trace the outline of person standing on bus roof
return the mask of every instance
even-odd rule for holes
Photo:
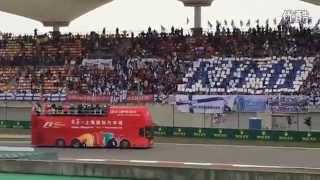
[[[44,107],[44,113],[47,114],[52,113],[50,112],[51,110],[51,104],[47,102],[45,102]]]

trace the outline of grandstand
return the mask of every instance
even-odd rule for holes
[[[68,34],[47,34],[31,36],[13,36],[9,34],[2,34],[0,42],[0,61],[2,73],[0,79],[2,86],[11,88],[1,88],[1,92],[44,93],[60,93],[75,92],[87,95],[110,95],[118,93],[145,94],[164,94],[168,95],[178,93],[225,94],[235,93],[244,94],[318,94],[317,90],[310,91],[310,86],[317,87],[317,82],[313,81],[319,74],[315,69],[319,60],[319,36],[310,29],[281,26],[272,29],[266,25],[251,28],[247,31],[241,31],[237,28],[231,29],[217,26],[215,33],[207,33],[197,37],[190,36],[183,33],[183,29],[172,29],[171,33],[159,33],[150,28],[146,31],[135,36],[117,32],[113,34],[102,34],[92,33],[84,36]]]
[[[226,19],[223,24],[217,20],[215,26],[208,20],[209,31],[204,30],[201,23],[202,7],[210,6],[215,0],[177,0],[185,6],[194,8],[194,24],[191,35],[189,29],[173,27],[168,31],[161,24],[161,33],[151,27],[138,33],[116,29],[113,33],[106,32],[104,27],[101,33],[92,31],[86,34],[74,33],[60,33],[60,27],[68,26],[73,20],[113,0],[29,0],[21,6],[20,0],[0,0],[0,11],[6,12],[30,18],[53,28],[53,32],[41,33],[35,28],[33,35],[14,35],[9,32],[0,33],[0,128],[5,129],[0,135],[0,153],[17,148],[7,146],[25,146],[32,151],[54,152],[57,159],[49,161],[50,156],[38,161],[18,160],[19,156],[4,154],[1,158],[16,160],[0,161],[0,177],[10,177],[5,172],[35,174],[65,175],[71,179],[73,174],[87,179],[91,177],[107,177],[141,179],[248,179],[249,175],[253,179],[315,179],[319,177],[318,149],[287,147],[246,146],[246,147],[234,146],[233,143],[259,145],[288,145],[315,146],[320,142],[320,46],[319,20],[313,28],[310,17],[299,19],[295,17],[295,26],[288,18],[283,16],[280,22],[269,25],[269,18],[265,24],[258,22],[244,24],[242,19],[238,27],[231,19],[229,27]],[[124,148],[135,147],[155,147],[147,150],[107,151],[94,148],[83,150],[77,148],[102,147],[119,147]],[[320,0],[302,0],[307,2],[319,5]],[[46,146],[74,148],[50,149]],[[137,108],[127,107],[139,104],[145,105]],[[135,143],[128,135],[138,139]],[[32,145],[38,148],[30,148],[30,135]],[[214,145],[221,142],[229,145]],[[19,177],[27,178],[27,174],[23,174]]]
[[[313,64],[314,58],[301,58],[284,57],[272,58],[268,57],[268,58],[259,59],[245,58],[225,58],[201,59],[193,63],[193,67],[190,67],[189,70],[184,79],[184,84],[178,84],[178,92],[185,93],[217,94],[231,94],[235,93],[240,94],[276,94],[274,93],[291,94],[293,93],[298,94],[301,86],[308,76],[310,71],[313,69]]]
[[[162,116],[156,120],[163,125],[171,125],[170,118],[181,126],[201,127],[249,128],[248,119],[256,117],[269,121],[280,119],[279,126],[268,125],[261,129],[294,130],[309,129],[298,120],[311,117],[318,119],[320,99],[320,60],[319,52],[320,48],[319,21],[312,27],[309,17],[300,22],[295,18],[295,25],[286,17],[271,25],[267,20],[265,24],[258,22],[244,24],[242,19],[238,27],[232,19],[229,27],[226,23],[216,22],[215,29],[209,21],[210,31],[201,31],[201,8],[213,4],[214,0],[178,0],[186,6],[194,8],[194,22],[193,33],[189,34],[187,29],[173,27],[168,31],[164,30],[158,31],[150,27],[140,33],[116,30],[112,33],[106,33],[105,29],[101,32],[91,32],[87,34],[69,33],[61,34],[58,27],[66,26],[76,18],[104,4],[112,2],[111,0],[76,0],[58,0],[31,0],[23,9],[16,0],[2,0],[0,4],[0,10],[31,18],[53,28],[53,32],[39,33],[36,29],[33,35],[14,35],[10,33],[0,33],[0,101],[33,101],[46,100],[65,103],[83,100],[87,102],[112,103],[145,102],[160,103],[164,105],[162,115],[159,107],[154,113]],[[290,125],[285,119],[295,119],[296,128]],[[180,112],[190,113],[175,117],[176,109]],[[175,104],[172,111],[167,111],[168,104]],[[318,4],[318,0],[304,0],[309,3]],[[3,115],[0,119],[8,119],[7,115]],[[35,4],[40,8],[34,9]],[[43,14],[43,9],[48,10]],[[246,113],[251,113],[249,118]]]

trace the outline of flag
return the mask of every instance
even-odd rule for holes
[[[282,18],[280,22],[280,25],[283,26],[288,26],[290,23],[290,17],[284,17],[286,18]]]
[[[231,25],[232,27],[236,26],[234,24],[234,20],[232,18]]]
[[[281,18],[280,23],[281,27],[282,26],[286,24],[285,22],[285,18]]]
[[[315,31],[319,31],[319,29],[320,19],[319,19],[312,29]]]
[[[259,19],[256,20],[257,25],[259,25]]]
[[[221,24],[217,19],[216,24],[218,26],[222,25]]]
[[[212,28],[213,27],[212,23],[208,20],[208,24],[209,28]]]
[[[188,25],[190,21],[188,17],[187,18],[187,25]]]
[[[225,27],[226,26],[228,25],[227,20],[224,20]]]
[[[266,19],[266,25],[269,25],[269,19]]]
[[[166,31],[165,27],[161,25],[161,32],[165,32]]]
[[[247,22],[246,26],[248,26],[249,27],[251,23],[250,20],[250,18]]]
[[[275,17],[273,20],[274,25],[278,24],[277,23],[277,19]]]
[[[243,21],[241,19],[240,21],[240,25],[242,28],[243,24]]]
[[[313,29],[318,29],[320,27],[318,27],[320,23],[320,18],[315,25]]]

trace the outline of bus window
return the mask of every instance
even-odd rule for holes
[[[149,139],[153,139],[153,132],[151,127],[146,127],[145,130],[145,137]]]
[[[147,128],[142,128],[139,130],[139,134],[141,137],[145,137],[149,139],[153,139],[153,132],[151,127],[145,127]]]

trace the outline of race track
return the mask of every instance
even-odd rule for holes
[[[148,163],[157,161],[161,163],[172,162],[188,163],[202,165],[208,163],[232,165],[268,166],[287,167],[310,168],[320,168],[320,148],[281,147],[259,146],[220,145],[190,144],[158,143],[156,143],[154,148],[143,150],[131,150],[109,149],[77,149],[65,148],[61,149],[55,148],[35,148],[36,150],[57,152],[60,160],[71,160],[94,161],[102,161],[106,160],[115,161],[127,161],[144,162]],[[0,146],[3,147],[30,147],[30,143],[27,141],[20,142],[0,141]]]

